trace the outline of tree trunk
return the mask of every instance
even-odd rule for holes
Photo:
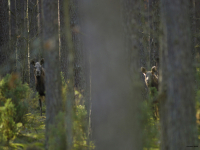
[[[23,78],[23,70],[22,72],[23,66],[22,68],[23,64],[23,52],[25,44],[24,35],[24,13],[25,15],[24,10],[24,0],[18,0],[20,1],[16,1],[16,19],[17,31],[16,50],[16,68],[17,72],[22,80]]]
[[[29,83],[29,71],[28,56],[28,19],[27,17],[28,13],[27,15],[28,11],[28,4],[27,6],[28,0],[24,0],[24,4],[23,17],[23,25],[24,23],[23,27],[25,28],[22,29],[23,31],[22,30],[23,34],[23,46],[24,44],[22,51],[22,55],[21,59],[23,60],[21,60],[22,64],[22,82],[24,83],[26,83],[24,82]]]
[[[28,34],[29,38],[29,61],[36,58],[36,61],[39,61],[38,54],[37,56],[37,51],[36,47],[34,47],[33,41],[35,40],[38,32],[37,19],[37,14],[38,16],[37,9],[37,0],[30,0],[28,3],[28,11],[29,27],[29,36]],[[34,74],[33,70],[34,70],[33,66],[29,64],[30,66],[30,87],[33,89],[35,89],[35,81]]]
[[[175,150],[180,149],[185,150],[192,146],[197,146],[197,135],[195,113],[195,95],[194,91],[195,83],[193,63],[191,48],[192,48],[191,42],[190,17],[189,11],[190,13],[189,1],[185,0],[179,0],[175,1],[171,0],[161,0],[161,13],[163,32],[161,51],[163,55],[162,57],[165,61],[161,60],[166,64],[162,64],[162,72],[158,78],[166,84],[161,83],[161,92],[164,93],[160,99],[161,106],[160,111],[161,109],[161,150]]]
[[[3,68],[2,73],[1,71],[1,75],[5,75],[7,73],[5,69],[7,69],[7,67],[3,67],[5,68],[1,67],[4,66],[8,63],[8,58],[9,42],[9,16],[8,1],[6,0],[1,0],[0,3],[0,62],[1,68]]]
[[[42,5],[42,0],[37,0],[37,15],[36,13],[37,17],[37,28],[38,32],[37,35],[38,33],[37,37],[38,37],[37,39],[39,43],[38,44],[38,52],[37,56],[39,60],[43,58],[44,57],[42,45],[43,42],[42,41],[43,29],[42,31],[43,25],[43,20]]]
[[[157,64],[157,60],[159,53],[158,35],[159,31],[158,33],[159,23],[159,1],[157,0],[150,0],[149,3],[149,20],[150,36],[150,42],[149,40],[150,44],[149,43],[150,47],[150,67],[158,65]]]
[[[10,46],[9,51],[10,49],[10,54],[11,54],[9,58],[10,69],[10,73],[13,72],[17,71],[16,70],[16,41],[17,37],[16,30],[16,0],[12,0],[11,2],[10,0]]]
[[[60,0],[59,2],[60,6],[59,9],[60,7],[60,39],[61,41],[60,54],[61,70],[66,81],[67,79],[68,63],[68,57],[67,59],[68,54],[67,43],[68,41],[66,39],[65,28],[66,30],[65,26],[65,22],[64,21],[65,17],[64,12],[65,8],[64,10],[64,0]]]
[[[66,133],[67,141],[66,139],[67,146],[67,150],[69,149],[73,149],[73,108],[75,103],[74,90],[74,63],[75,53],[73,40],[72,38],[71,27],[70,20],[71,22],[70,15],[70,9],[71,5],[70,0],[66,0],[64,4],[65,12],[64,10],[65,32],[65,37],[68,44],[67,46],[68,52],[68,56],[67,58],[69,62],[68,61],[68,66],[67,79],[69,80],[68,87],[66,105],[66,124],[67,130],[66,128]]]
[[[138,53],[138,41],[136,39],[135,30],[132,28],[134,21],[130,21],[135,17],[131,9],[138,6],[133,5],[127,1],[123,2],[129,7],[125,9],[125,13],[131,15],[125,23],[125,29],[128,33],[128,46],[124,48],[122,21],[120,9],[121,7],[121,2],[112,0],[111,1],[103,0],[101,1],[97,1],[81,2],[82,12],[80,13],[84,16],[83,21],[83,32],[87,35],[85,38],[85,43],[87,54],[91,53],[91,88],[92,110],[92,138],[95,143],[96,150],[123,150],[121,149],[131,150],[135,149],[140,150],[142,149],[141,145],[140,136],[139,122],[137,118],[139,101],[141,101],[140,96],[140,89],[136,83],[130,81],[139,81],[139,69],[138,65],[139,60],[137,59],[131,64],[130,59],[130,54],[136,58]],[[134,76],[130,76],[130,65],[134,68]],[[129,43],[132,39],[130,38],[133,37],[133,41],[137,41],[136,43]],[[130,26],[127,24],[130,23]]]
[[[46,144],[45,149],[48,149],[48,133],[50,132],[49,127],[50,125],[54,125],[56,124],[55,119],[56,115],[62,110],[61,87],[60,65],[59,61],[58,40],[58,1],[50,0],[48,1],[43,1],[44,24],[43,30],[44,44],[44,53],[45,65],[44,63],[45,69],[45,77],[46,97]]]
[[[200,55],[200,35],[199,37],[200,29],[200,1],[199,0],[195,0],[195,16],[196,30],[196,43],[195,48],[196,46],[196,51],[198,54],[198,62],[200,62],[200,57],[199,59]]]

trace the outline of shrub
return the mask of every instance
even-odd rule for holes
[[[19,79],[17,74],[7,74],[0,82],[0,99],[3,99],[2,104],[5,104],[5,99],[6,99],[10,98],[12,102],[13,103],[16,110],[16,114],[14,117],[15,124],[16,123],[20,122],[24,124],[26,123],[25,113],[26,115],[28,112],[28,104],[26,100],[28,98],[31,91],[28,85],[26,84],[22,84],[21,80]]]
[[[150,87],[149,90],[149,94],[148,98],[144,101],[142,102],[141,109],[141,118],[140,116],[141,122],[141,127],[143,132],[142,133],[143,147],[147,148],[148,149],[153,148],[151,147],[158,148],[159,140],[158,142],[159,136],[159,121],[156,119],[154,118],[157,117],[158,119],[159,115],[155,117],[155,111],[159,111],[155,109],[159,108],[157,103],[153,103],[157,100],[158,93],[157,89],[154,87]]]
[[[3,136],[3,140],[7,142],[8,142],[15,137],[15,136],[17,132],[17,126],[13,119],[16,114],[15,108],[13,103],[12,103],[11,99],[7,99],[7,100],[4,107],[1,107],[0,112],[1,110],[1,118],[0,127],[1,125],[0,131]]]
[[[40,150],[42,149],[34,145],[30,145],[32,146],[29,146],[25,149],[28,150]]]
[[[87,113],[86,109],[84,105],[80,105],[80,100],[77,100],[82,98],[82,95],[77,91],[74,92],[78,94],[75,99],[76,103],[73,105],[75,106],[73,109],[73,149],[76,150],[82,149],[85,148],[90,147],[90,149],[94,149],[94,145],[91,141],[89,144],[91,145],[87,145],[87,134],[86,136],[87,128],[87,123],[86,121]],[[52,126],[49,127],[51,132],[47,133],[49,134],[49,150],[62,149],[66,149],[66,131],[67,133],[65,126],[66,126],[65,121],[66,120],[65,115],[66,117],[65,110],[65,106],[67,99],[66,100],[67,88],[68,88],[66,83],[64,82],[63,81],[62,91],[63,107],[63,111],[61,111],[56,117],[56,121],[55,119],[56,125]]]
[[[93,149],[94,146],[92,142],[90,142],[90,145],[87,145],[86,126],[87,128],[86,119],[87,111],[83,105],[80,105],[76,106],[76,113],[74,113],[73,122],[73,143],[74,141],[73,149],[76,150],[82,149],[88,147],[90,147],[90,149]],[[57,116],[55,122],[58,123],[54,126],[50,126],[49,139],[49,150],[62,149],[66,149],[66,136],[65,119],[65,114],[64,112],[60,112]]]

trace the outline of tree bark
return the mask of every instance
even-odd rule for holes
[[[0,65],[3,66],[3,65],[5,66],[8,60],[9,41],[9,16],[8,1],[6,0],[1,0],[0,3]],[[5,69],[6,69],[6,67],[2,70],[1,75],[5,75],[7,73]]]
[[[159,31],[158,33],[160,18],[159,17],[159,0],[150,0],[149,3],[149,20],[150,36],[150,42],[149,40],[150,44],[149,43],[150,47],[150,67],[154,66],[158,66],[157,60],[159,53],[159,48],[158,35]]]
[[[67,59],[68,54],[67,43],[68,41],[66,39],[66,35],[65,33],[66,31],[64,19],[65,19],[65,14],[64,10],[65,12],[64,5],[64,0],[60,0],[59,2],[60,6],[59,9],[60,7],[60,39],[61,41],[60,54],[61,70],[65,79],[66,80],[67,80],[68,64],[68,57]]]
[[[17,32],[16,48],[16,70],[22,80],[23,80],[23,53],[25,52],[23,52],[25,44],[24,33],[24,18],[25,14],[24,9],[24,0],[18,0],[20,1],[16,1],[16,21],[17,29],[16,34]]]
[[[192,47],[191,43],[190,12],[189,1],[185,0],[179,0],[175,1],[171,0],[161,0],[161,13],[163,32],[161,48],[162,58],[162,72],[159,77],[159,80],[163,82],[161,82],[161,88],[162,96],[160,99],[161,106],[160,110],[161,122],[161,150],[175,150],[180,149],[184,150],[188,149],[188,146],[197,146],[197,134],[195,114],[195,96],[194,90],[195,84],[193,62],[191,49]]]
[[[130,60],[130,52],[131,51],[131,56],[137,57],[138,51],[139,51],[136,43],[129,43],[131,36],[129,36],[127,47],[124,47],[123,32],[121,13],[121,2],[112,0],[110,1],[105,0],[99,1],[92,0],[81,2],[80,6],[82,10],[81,13],[84,16],[83,21],[83,31],[85,34],[85,43],[87,54],[91,53],[91,89],[92,111],[91,117],[92,131],[92,138],[95,143],[96,150],[120,150],[124,149],[129,150],[135,149],[140,150],[142,149],[140,139],[138,136],[140,133],[139,124],[137,119],[139,100],[140,102],[140,88],[135,84],[132,85],[131,81],[136,79],[138,82],[139,76],[139,60],[136,59],[132,66],[134,71],[134,78],[130,74]],[[132,28],[128,28],[132,26],[135,21],[127,20],[131,22],[125,22],[125,27],[126,33],[130,32],[134,40],[136,40],[135,30]],[[128,7],[126,14],[132,15],[127,19],[133,19],[134,14],[131,10],[133,5],[129,6],[129,1],[125,1]],[[129,27],[127,23],[132,23]],[[131,47],[136,45],[136,47]]]
[[[74,111],[73,109],[75,105],[74,86],[74,70],[75,52],[74,45],[72,37],[71,27],[70,20],[71,22],[70,15],[70,7],[72,7],[72,4],[70,0],[66,0],[64,4],[65,11],[64,11],[65,31],[65,37],[68,44],[67,46],[68,54],[68,58],[67,56],[68,61],[67,78],[69,80],[68,87],[66,105],[66,133],[67,141],[66,139],[67,146],[67,150],[69,149],[73,149],[73,111]]]
[[[61,81],[60,70],[58,44],[58,1],[50,0],[48,1],[43,1],[44,24],[43,30],[44,44],[44,53],[45,65],[44,63],[45,69],[45,78],[46,98],[46,144],[45,149],[48,149],[48,133],[50,132],[49,127],[50,125],[54,125],[56,124],[55,119],[56,115],[62,110],[61,87]]]
[[[197,34],[200,33],[200,1],[199,0],[195,0],[195,22],[196,26],[195,24],[196,28],[196,44],[195,45],[196,51],[198,54],[199,56],[200,54],[200,36]]]
[[[35,61],[39,61],[38,55],[36,47],[34,47],[33,41],[36,39],[38,31],[37,20],[37,14],[38,16],[37,9],[37,0],[30,0],[28,3],[28,11],[29,27],[29,36],[28,34],[29,38],[29,61],[30,63],[30,60],[35,59],[37,60]],[[33,89],[35,89],[35,81],[34,74],[33,70],[34,70],[33,66],[29,64],[30,66],[30,87]]]

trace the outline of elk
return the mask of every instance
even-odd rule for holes
[[[157,90],[158,92],[158,76],[156,74],[156,66],[153,66],[151,69],[151,71],[145,71],[147,70],[143,67],[141,67],[141,70],[145,77],[145,81],[146,85],[148,88],[153,87],[155,87]]]
[[[153,112],[154,114],[153,115],[154,119],[156,119],[158,115],[158,111],[157,108],[158,110],[156,103],[158,103],[155,93],[155,91],[150,89],[152,87],[155,87],[158,92],[158,78],[157,74],[156,76],[157,72],[156,66],[153,66],[151,69],[151,71],[147,71],[144,67],[141,67],[141,70],[144,75],[145,79],[145,83],[146,85],[150,90],[149,91],[151,95],[152,96],[154,97],[152,105],[152,108],[154,112]]]
[[[33,60],[31,61],[31,65],[35,66],[34,67],[34,74],[35,80],[36,90],[39,94],[39,104],[41,116],[42,116],[42,103],[41,99],[44,95],[45,97],[45,72],[43,67],[41,66],[44,64],[44,60],[43,58],[39,61],[41,62],[36,62]]]

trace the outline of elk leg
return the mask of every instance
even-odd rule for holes
[[[39,100],[40,109],[41,117],[42,115],[42,106],[41,97]]]

